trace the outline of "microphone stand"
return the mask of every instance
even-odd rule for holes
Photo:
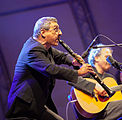
[[[95,46],[91,47],[94,49],[98,48],[111,47],[122,46],[122,43],[118,44],[113,44],[107,45]]]

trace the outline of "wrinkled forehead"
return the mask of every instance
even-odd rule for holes
[[[51,21],[50,23],[50,27],[58,27],[59,29],[59,26],[57,22],[55,22]]]
[[[101,55],[108,56],[112,56],[112,50],[108,48],[103,48],[101,51]]]

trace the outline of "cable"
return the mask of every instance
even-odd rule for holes
[[[66,106],[66,120],[68,120],[68,110],[69,104],[77,101],[78,100],[71,100],[73,101],[69,101]]]
[[[98,34],[95,38],[95,39],[100,36],[104,37],[116,45],[116,46],[121,47],[122,47],[122,46],[119,46],[118,44],[108,37],[102,34]]]

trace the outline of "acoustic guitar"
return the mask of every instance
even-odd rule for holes
[[[99,114],[99,112],[101,112],[106,107],[109,102],[115,101],[122,100],[122,94],[120,90],[121,89],[122,91],[122,85],[119,86],[113,78],[109,77],[108,77],[104,79],[103,80],[104,84],[105,84],[110,88],[115,91],[116,91],[114,95],[110,97],[106,97],[108,96],[104,97],[100,96],[95,93],[95,95],[96,97],[89,96],[89,95],[84,93],[84,92],[81,91],[76,89],[77,88],[72,88],[71,92],[71,96],[73,100],[78,100],[74,103],[77,110],[81,115],[87,118],[92,118]],[[84,78],[87,80],[94,83],[96,83],[98,82],[94,80],[89,78]]]

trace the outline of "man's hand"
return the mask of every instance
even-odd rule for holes
[[[107,93],[99,83],[97,83],[95,87],[95,92],[99,95],[104,96],[108,96],[108,94]]]
[[[80,68],[81,65],[75,58],[72,62],[73,66],[79,66]]]
[[[84,75],[88,73],[92,73],[95,74],[95,73],[92,68],[91,65],[90,65],[86,63],[82,65],[78,71],[78,75],[80,76]]]
[[[75,58],[72,62],[73,65],[76,66],[81,66],[81,65]],[[74,55],[76,55],[78,60],[82,63],[86,63],[85,62],[81,56],[76,54]]]

